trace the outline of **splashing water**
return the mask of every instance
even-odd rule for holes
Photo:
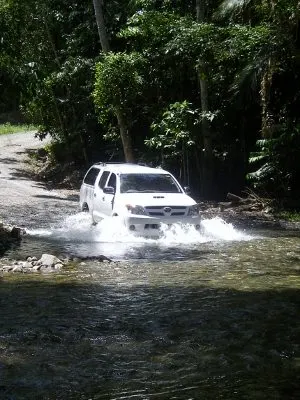
[[[117,242],[134,242],[157,241],[168,244],[173,243],[201,243],[216,240],[224,240],[228,241],[239,240],[247,240],[253,237],[237,229],[230,223],[226,222],[219,217],[202,220],[200,226],[199,232],[193,226],[187,225],[175,224],[170,227],[166,225],[162,225],[159,237],[148,236],[137,236],[126,228],[121,220],[117,217],[104,219],[96,225],[92,225],[90,217],[87,213],[79,213],[74,215],[66,217],[59,225],[52,226],[48,229],[32,229],[27,231],[28,235],[40,237],[52,237],[53,239],[76,242],[104,242],[108,243]]]
[[[253,237],[239,230],[235,229],[233,225],[229,223],[227,223],[223,220],[218,217],[216,218],[208,219],[201,221],[201,226],[203,230],[203,234],[205,235],[207,239],[216,240],[224,240],[228,241],[241,240],[248,240]]]
[[[92,224],[91,216],[87,213],[82,212],[67,217],[61,222],[44,229],[27,230],[27,240],[23,247],[27,244],[26,253],[33,254],[44,252],[50,252],[57,255],[64,254],[80,257],[97,257],[102,254],[113,260],[170,260],[187,259],[197,253],[204,251],[204,247],[225,244],[231,241],[240,241],[251,240],[253,237],[237,229],[231,224],[224,221],[220,218],[205,219],[201,221],[199,231],[194,226],[175,224],[171,226],[163,225],[160,231],[159,237],[151,237],[137,236],[126,228],[119,217],[105,218],[96,225]]]

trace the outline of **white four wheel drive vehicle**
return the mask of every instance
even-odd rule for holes
[[[125,163],[96,163],[88,170],[83,180],[80,190],[80,206],[82,211],[87,211],[92,215],[92,219],[96,223],[108,216],[113,217],[118,216],[129,230],[141,235],[154,233],[159,230],[162,224],[172,225],[176,223],[193,225],[196,229],[200,229],[200,219],[197,204],[192,198],[188,196],[173,175],[161,168],[152,168],[135,164]]]

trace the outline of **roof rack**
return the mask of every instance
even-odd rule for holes
[[[140,162],[136,163],[128,162],[103,162],[101,161],[94,164],[98,165],[102,165],[102,166],[114,164],[118,165],[122,164],[131,165],[148,166],[146,163]]]
[[[124,162],[103,162],[102,161],[94,163],[97,165],[101,165],[105,166],[103,165],[116,164],[124,164]],[[127,164],[129,164],[128,162]]]

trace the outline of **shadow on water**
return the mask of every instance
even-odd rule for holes
[[[299,343],[300,332],[299,323],[300,297],[297,289],[239,291],[230,289],[208,287],[204,285],[194,286],[159,284],[104,284],[100,275],[94,280],[79,283],[75,278],[67,283],[63,276],[38,278],[33,278],[26,275],[22,279],[13,277],[0,281],[0,399],[36,399],[79,399],[229,399],[277,399],[297,400],[300,394]]]
[[[17,239],[13,239],[10,237],[6,237],[6,234],[2,234],[1,230],[0,233],[0,257],[3,257],[8,251],[15,252],[20,248],[21,242],[21,241]]]

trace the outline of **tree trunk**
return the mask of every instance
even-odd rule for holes
[[[201,195],[207,198],[211,198],[213,195],[213,170],[214,164],[212,140],[212,136],[207,118],[202,116],[201,133],[202,133],[203,151],[201,157]],[[202,115],[209,111],[208,88],[207,73],[207,69],[205,61],[200,59],[198,66],[198,74],[201,103],[201,109]],[[205,20],[205,13],[207,5],[205,0],[196,0],[196,10],[197,22],[202,24]]]
[[[103,0],[93,0],[94,9],[98,31],[100,41],[103,53],[104,52],[105,53],[110,51],[110,48],[106,30],[105,25],[103,11]]]
[[[212,138],[210,130],[209,123],[206,117],[202,117],[202,121],[201,125],[202,131],[203,149],[202,156],[202,182],[203,180],[202,190],[209,198],[212,194],[213,178],[213,151]],[[201,100],[201,109],[202,113],[206,113],[209,111],[208,100],[208,83],[206,77],[202,78],[205,74],[205,65],[203,68],[199,67],[199,75],[200,94]]]
[[[131,137],[129,133],[127,125],[125,116],[121,108],[122,107],[116,107],[115,110],[116,115],[120,132],[120,135],[122,143],[125,160],[127,162],[134,162],[134,154],[133,150]],[[102,50],[105,54],[110,51],[110,47],[105,25],[103,11],[103,0],[93,0],[95,14],[98,31],[100,41]]]
[[[207,4],[206,5],[206,0],[196,0],[196,16],[197,22],[204,22],[205,20],[205,12]]]
[[[121,141],[122,139],[123,150],[126,162],[134,162],[135,160],[133,150],[131,137],[128,131],[126,120],[122,111],[118,108],[115,110],[117,118],[120,131]]]
[[[270,97],[272,84],[273,70],[272,62],[271,58],[270,58],[266,69],[262,77],[260,94],[261,98],[261,104],[262,110],[261,114],[262,116],[261,129],[262,133],[262,137],[267,138],[272,138],[273,134],[274,124],[274,119],[272,114],[270,110]]]

